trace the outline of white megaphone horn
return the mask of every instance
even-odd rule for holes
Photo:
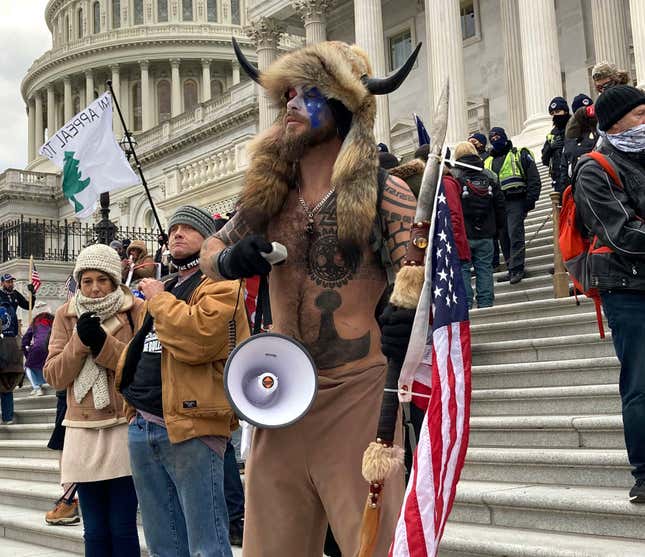
[[[317,390],[317,372],[312,358],[300,343],[283,335],[272,333],[262,333],[250,337],[236,347],[228,358],[224,372],[224,385],[226,396],[238,416],[242,419],[260,428],[278,428],[293,424],[307,413],[314,401]]]

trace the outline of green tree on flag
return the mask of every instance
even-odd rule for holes
[[[85,207],[73,196],[88,187],[91,179],[81,180],[81,174],[78,168],[79,162],[74,156],[74,151],[65,151],[64,158],[62,189],[65,197],[73,202],[77,213],[81,211]]]

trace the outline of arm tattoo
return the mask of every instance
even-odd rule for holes
[[[220,240],[227,246],[229,246],[239,241],[245,237],[254,233],[254,229],[251,225],[245,218],[241,212],[237,212],[224,226],[224,227],[214,234],[214,237]]]
[[[401,266],[406,254],[410,228],[413,222],[416,209],[416,199],[405,182],[389,177],[384,187],[382,203],[380,209],[380,213],[388,228],[388,236],[387,243],[393,265],[396,271]]]

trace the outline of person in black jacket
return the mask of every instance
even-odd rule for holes
[[[540,195],[541,185],[539,174],[532,153],[526,148],[517,149],[507,137],[504,129],[499,127],[492,127],[489,133],[492,149],[489,156],[484,162],[485,168],[494,172],[498,176],[501,189],[505,199],[506,215],[506,225],[500,239],[505,260],[508,267],[509,273],[498,281],[506,281],[510,280],[511,284],[519,283],[525,275],[524,269],[525,251],[525,235],[524,222],[528,211],[532,210]]]
[[[625,441],[635,483],[629,494],[632,503],[645,503],[645,370],[645,222],[645,92],[630,86],[621,85],[605,90],[596,103],[596,114],[602,142],[596,150],[607,158],[623,184],[617,185],[599,164],[591,159],[581,160],[574,176],[574,194],[579,224],[593,241],[594,250],[590,252],[590,285],[599,290],[602,304],[611,331],[616,354],[621,364],[620,385]]]
[[[450,171],[459,182],[462,190],[461,201],[467,238],[470,248],[472,265],[475,269],[477,300],[477,308],[492,307],[494,302],[493,267],[494,244],[503,229],[505,221],[504,197],[500,189],[497,175],[488,170],[484,170],[482,161],[473,144],[469,142],[458,143],[455,149],[455,160],[478,168],[480,170],[457,166]],[[471,262],[466,262],[461,266],[467,293],[469,310],[473,305],[473,292],[470,273]]]
[[[561,174],[561,157],[564,146],[566,126],[571,116],[567,102],[563,97],[555,97],[550,101],[548,109],[553,121],[554,126],[547,136],[542,149],[542,164],[548,167],[553,189],[560,193],[564,190],[566,181]]]
[[[581,156],[593,150],[598,139],[597,122],[592,100],[584,94],[577,95],[572,104],[574,115],[568,122],[565,133],[565,142],[560,161],[560,175],[565,184],[560,193],[570,184],[576,164]]]

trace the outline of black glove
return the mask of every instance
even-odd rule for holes
[[[102,349],[108,335],[101,326],[99,316],[92,312],[86,312],[79,317],[76,326],[77,333],[82,343],[91,349],[93,355],[97,356]]]
[[[254,235],[244,238],[232,246],[222,251],[219,256],[218,261],[219,272],[224,278],[229,279],[248,278],[258,275],[267,275],[271,270],[271,264],[265,260],[261,253],[270,253],[273,249],[271,244],[262,237],[257,235]]]
[[[29,283],[28,285],[27,283],[27,288],[30,293],[31,291],[32,296],[35,295],[35,289],[33,283]]]
[[[525,200],[524,203],[524,209],[525,213],[527,213],[535,208],[535,201]]]
[[[381,349],[384,355],[390,359],[402,363],[406,354],[411,334],[416,310],[414,309],[402,309],[388,303],[385,309],[379,318],[379,323],[381,326]]]

